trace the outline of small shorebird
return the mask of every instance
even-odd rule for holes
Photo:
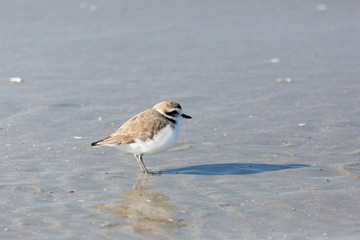
[[[162,102],[157,104],[151,109],[149,109],[134,116],[127,121],[115,132],[109,136],[103,139],[93,143],[89,146],[114,146],[124,152],[134,154],[140,167],[145,173],[149,173],[142,159],[143,155],[152,155],[166,150],[172,147],[176,142],[180,133],[180,120],[183,118],[191,119],[191,117],[183,113],[180,104],[173,102]]]

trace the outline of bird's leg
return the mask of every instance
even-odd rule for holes
[[[145,173],[148,174],[149,174],[148,170],[147,170],[142,158],[143,154],[142,154],[139,156],[141,164]]]
[[[144,170],[141,162],[139,157],[141,157],[139,155],[135,154],[134,155],[139,165],[143,172],[144,172]]]
[[[149,173],[147,169],[146,168],[145,164],[143,162],[142,158],[143,154],[138,155],[134,154],[136,158],[139,165],[143,171],[144,172],[147,174]]]

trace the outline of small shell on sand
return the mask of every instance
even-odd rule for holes
[[[278,58],[271,58],[270,61],[270,63],[279,63],[280,61],[280,59]]]
[[[277,81],[279,83],[293,83],[293,80],[290,78],[278,78]]]
[[[18,77],[13,77],[9,79],[10,82],[17,83],[21,83],[23,81],[22,78]]]

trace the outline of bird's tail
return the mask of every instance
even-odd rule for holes
[[[95,142],[94,142],[89,145],[93,147],[94,146],[98,146],[99,144],[98,143],[102,140]]]
[[[105,141],[111,137],[112,136],[109,136],[105,138],[92,143],[89,145],[93,147],[94,146],[98,146],[102,145],[107,144],[107,141]]]

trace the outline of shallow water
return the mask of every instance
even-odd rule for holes
[[[265,1],[235,1],[224,4],[215,1],[179,2],[75,1],[56,2],[15,0],[1,2],[0,15],[0,100],[1,171],[0,180],[0,239],[114,239],[356,239],[360,236],[359,145],[360,109],[359,52],[359,3],[349,0],[346,5],[336,1],[326,1],[326,5],[311,2]],[[162,173],[149,176],[142,175],[134,157],[110,148],[90,148],[89,144],[113,132],[132,115],[151,107],[161,100],[180,101],[185,113],[194,118],[182,121],[182,134],[178,143],[171,151],[143,158],[149,170]],[[23,83],[13,83],[8,80],[12,77],[22,77]]]

